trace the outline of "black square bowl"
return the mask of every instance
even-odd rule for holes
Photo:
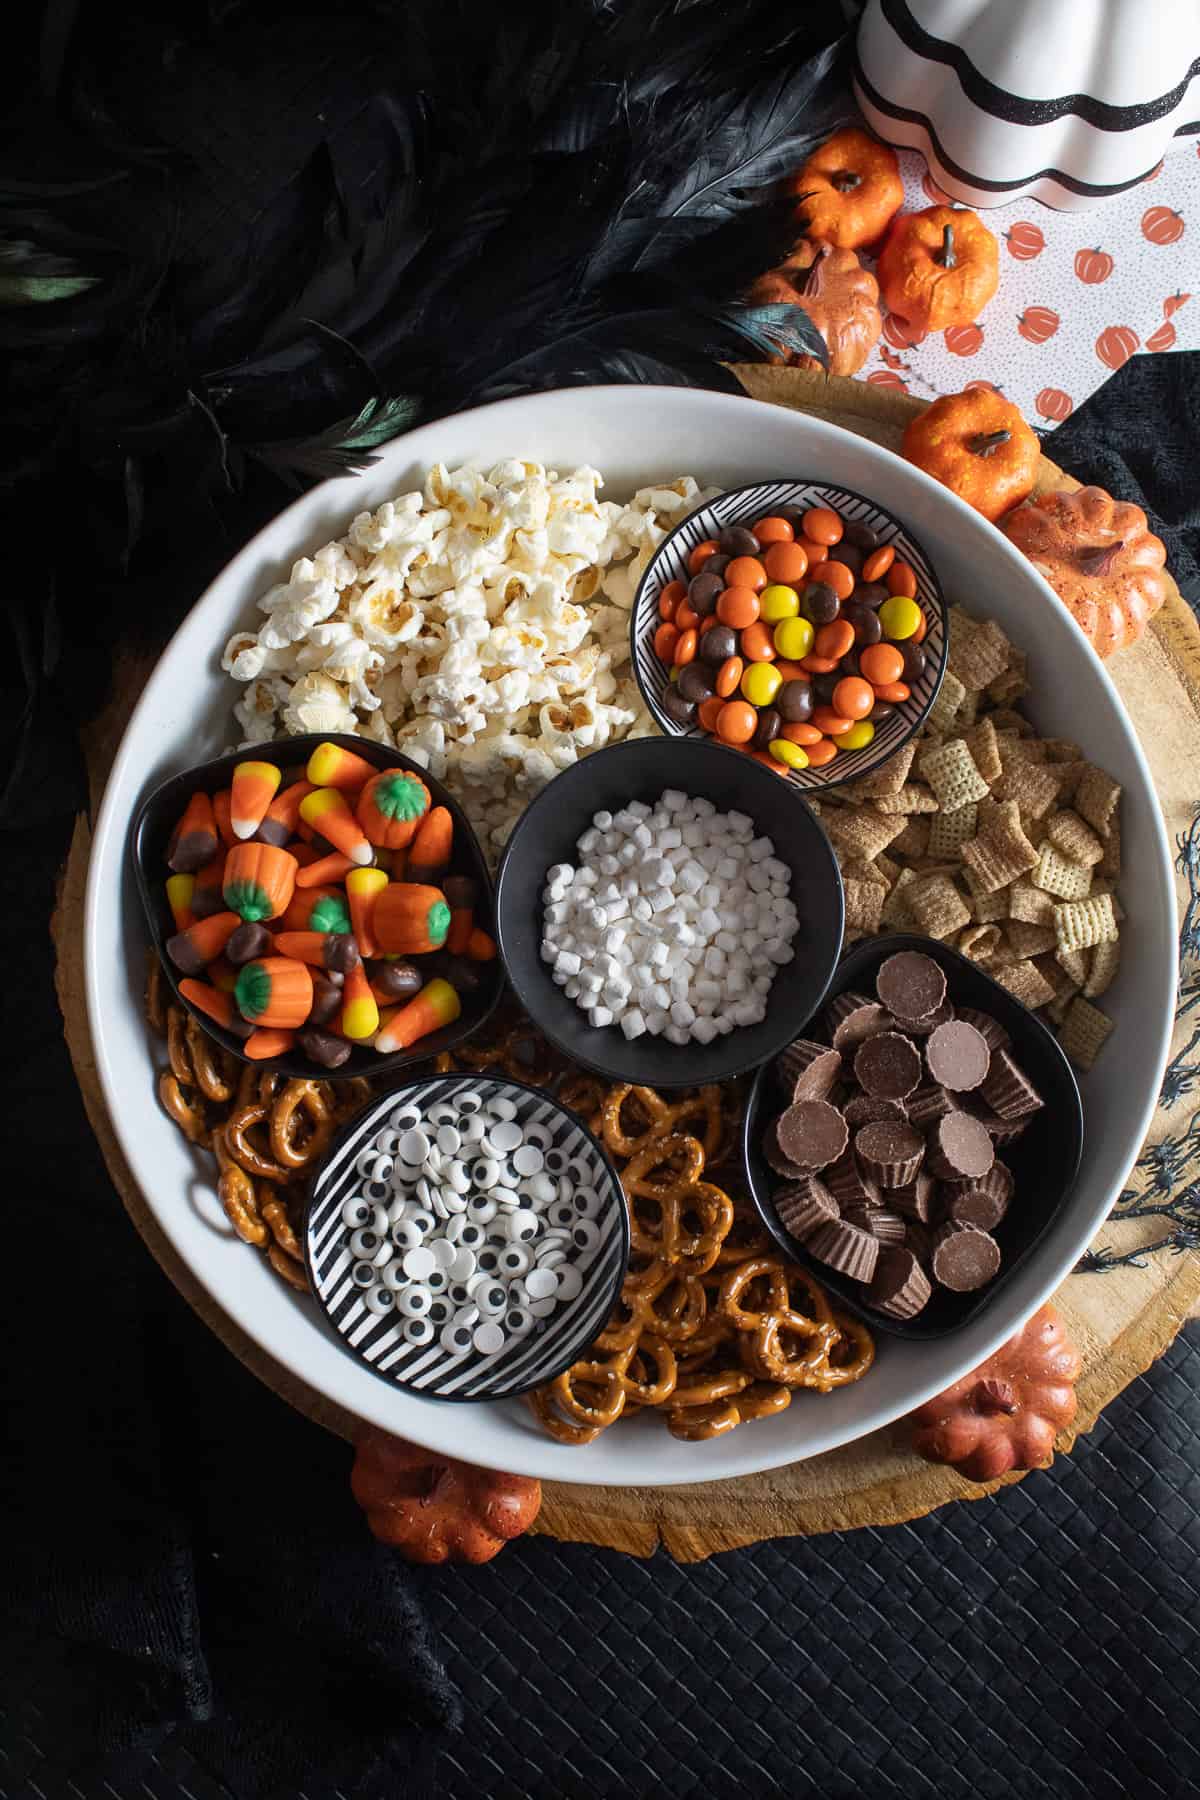
[[[423,766],[399,753],[362,737],[334,734],[317,734],[270,741],[185,770],[154,789],[141,803],[131,829],[130,844],[138,888],[154,945],[175,997],[212,1038],[247,1063],[242,1042],[195,1008],[179,993],[180,975],[165,953],[165,942],[176,931],[165,893],[167,843],[193,791],[216,792],[229,785],[235,765],[251,758],[274,762],[284,769],[302,771],[313,751],[324,742],[339,744],[382,769],[396,768],[418,775],[429,791],[433,804],[447,807],[454,822],[453,873],[471,878],[478,884],[480,920],[489,930],[495,915],[493,885],[484,855],[459,803]],[[334,1080],[393,1073],[449,1050],[473,1033],[490,1015],[500,999],[504,978],[500,957],[479,966],[480,982],[475,992],[463,995],[460,1019],[406,1049],[384,1056],[369,1047],[356,1047],[341,1068],[323,1069],[298,1052],[253,1065],[292,1077]]]
[[[608,747],[580,760],[548,785],[522,816],[508,844],[498,877],[496,901],[497,933],[509,980],[528,1015],[549,1040],[574,1060],[612,1080],[668,1088],[721,1081],[751,1070],[786,1046],[822,1000],[836,968],[843,938],[844,898],[838,864],[820,823],[795,788],[744,754],[714,743],[682,738],[643,738]],[[667,788],[710,799],[720,811],[739,810],[752,817],[757,833],[772,838],[776,855],[791,871],[791,896],[800,916],[793,960],[777,969],[764,1020],[702,1044],[677,1045],[649,1035],[627,1042],[618,1025],[597,1028],[554,982],[540,955],[544,882],[550,865],[576,860],[576,843],[597,810],[616,811],[634,800],[653,805]]]
[[[1014,1196],[1005,1218],[993,1233],[1001,1249],[1001,1270],[986,1288],[961,1295],[935,1286],[927,1306],[907,1322],[890,1318],[865,1302],[866,1289],[813,1257],[782,1223],[773,1205],[772,1192],[784,1183],[765,1160],[761,1146],[766,1127],[787,1099],[771,1066],[760,1069],[752,1085],[743,1122],[742,1149],[749,1189],[765,1225],[784,1253],[807,1269],[841,1303],[880,1332],[912,1340],[935,1339],[961,1328],[982,1313],[1032,1254],[1071,1194],[1082,1153],[1084,1128],[1082,1106],[1075,1075],[1057,1040],[1039,1019],[973,962],[938,941],[912,934],[895,934],[863,941],[843,957],[826,997],[827,1002],[852,989],[874,996],[874,981],[881,962],[901,949],[926,954],[944,970],[951,1004],[975,1008],[994,1017],[1012,1037],[1013,1056],[1046,1102],[1025,1132],[998,1152],[1015,1177]],[[804,1036],[811,1017],[792,1034]]]

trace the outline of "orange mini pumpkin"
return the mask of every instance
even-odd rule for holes
[[[287,850],[262,842],[244,842],[230,849],[226,856],[223,869],[222,896],[226,907],[236,912],[247,922],[258,922],[278,917],[286,911],[293,897],[298,866],[295,858]]]
[[[415,774],[399,769],[385,769],[372,776],[363,786],[356,805],[356,816],[365,836],[373,846],[389,849],[403,849],[411,842],[430,807],[430,794],[424,783]]]
[[[974,212],[947,206],[935,206],[902,216],[894,222],[878,261],[879,286],[886,306],[913,329],[924,333],[972,323],[996,292],[999,280],[998,240]]]
[[[787,191],[799,196],[798,215],[808,238],[853,250],[879,238],[903,203],[903,187],[895,152],[860,128],[846,128],[834,134],[808,158],[797,175],[788,180]]]
[[[409,882],[390,883],[376,896],[371,923],[379,954],[412,956],[441,948],[447,936],[451,918],[451,910],[441,889],[429,884]]]
[[[780,302],[797,305],[805,311],[824,337],[829,355],[828,373],[848,377],[862,368],[881,333],[882,320],[878,305],[878,285],[873,275],[863,267],[854,251],[802,241],[783,266],[761,277],[750,293],[756,303]],[[797,356],[770,359],[793,362],[799,367],[817,369],[820,365],[811,357]]]
[[[375,1538],[396,1548],[409,1561],[431,1565],[452,1561],[480,1564],[491,1560],[508,1542],[528,1530],[541,1508],[541,1485],[537,1479],[479,1468],[451,1457],[439,1455],[377,1430],[367,1430],[358,1441],[351,1478],[352,1491]]]
[[[993,522],[1033,492],[1040,453],[1039,440],[1016,406],[992,389],[976,388],[939,399],[910,421],[903,435],[902,454],[940,482]]]
[[[988,1361],[911,1414],[913,1450],[928,1461],[953,1465],[966,1478],[979,1483],[994,1480],[1013,1470],[1045,1466],[1051,1461],[1056,1435],[1073,1420],[1076,1409],[1075,1384],[1082,1366],[1079,1352],[1066,1336],[1060,1315],[1047,1304]]]
[[[1165,545],[1149,529],[1145,511],[1130,503],[1119,502],[1100,487],[1088,486],[1072,492],[1047,492],[1014,509],[1002,523],[1004,533],[1030,560],[1064,602],[1101,658],[1135,643],[1166,600]]]

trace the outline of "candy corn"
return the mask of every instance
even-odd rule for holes
[[[474,922],[474,906],[477,895],[477,884],[468,877],[447,877],[443,885],[444,894],[451,911],[451,917],[446,939],[446,949],[455,954],[466,953]]]
[[[374,1036],[379,1026],[379,1009],[365,971],[360,963],[346,974],[343,989],[344,998],[340,1021],[340,1030],[344,1036],[354,1041],[363,1041]]]
[[[238,841],[232,829],[231,814],[231,796],[229,788],[212,795],[213,810],[221,845],[225,849],[231,848]]]
[[[430,806],[430,796],[425,784],[415,775],[401,770],[391,769],[375,773],[363,788],[356,805],[356,815],[370,843],[390,849],[401,849],[410,843]]]
[[[310,757],[306,772],[308,779],[315,787],[357,790],[378,772],[376,766],[341,746],[326,741],[318,746]]]
[[[307,1018],[312,1004],[313,986],[310,971],[304,963],[282,956],[271,956],[246,964],[238,972],[234,993],[235,1002],[242,1016],[256,1026],[272,1027],[286,1030],[300,1027]]]
[[[282,929],[289,931],[310,931],[350,933],[351,923],[345,894],[335,888],[323,887],[297,889],[282,919]]]
[[[186,977],[179,984],[179,992],[193,1006],[219,1025],[242,1038],[248,1037],[252,1029],[235,1011],[230,995],[210,985]]]
[[[480,928],[476,927],[471,931],[466,948],[466,955],[473,961],[487,962],[495,959],[498,953],[497,944],[491,936]]]
[[[294,1047],[296,1036],[295,1030],[283,1029],[255,1029],[245,1042],[242,1050],[247,1057],[255,1060],[268,1059],[288,1053]]]
[[[218,848],[218,837],[212,802],[207,793],[197,791],[193,793],[169,840],[166,860],[171,870],[176,873],[194,872],[202,867],[214,857]]]
[[[339,851],[334,851],[323,857],[313,853],[312,858],[297,874],[296,885],[300,888],[332,884],[343,880],[348,872],[361,866]]]
[[[288,851],[269,844],[242,842],[229,851],[226,858],[222,892],[226,905],[248,922],[257,922],[284,914],[291,901],[296,884],[297,864]]]
[[[284,846],[296,832],[299,820],[299,808],[301,800],[313,790],[313,784],[301,778],[275,794],[258,829],[257,836],[261,841]]]
[[[165,885],[167,899],[177,931],[186,930],[196,919],[191,905],[196,879],[192,873],[170,875]]]
[[[373,861],[373,851],[343,794],[334,788],[325,787],[316,789],[301,800],[300,807],[301,819],[336,849],[341,851],[358,864],[365,866]]]
[[[196,873],[191,900],[191,910],[197,920],[225,910],[225,904],[222,895],[226,851],[222,848],[213,859]]]
[[[389,885],[387,874],[377,869],[357,868],[346,874],[345,883],[349,904],[353,932],[362,956],[371,957],[377,953],[371,922],[379,893]]]
[[[434,886],[406,882],[389,884],[377,895],[372,920],[372,929],[377,946],[384,953],[413,955],[440,948],[445,941],[451,918],[450,909],[441,890]]]
[[[232,995],[236,981],[237,969],[223,953],[206,966],[205,972],[208,982],[223,993]]]
[[[186,975],[199,976],[206,966],[220,956],[227,941],[241,921],[238,915],[230,910],[197,920],[185,930],[174,935],[166,943],[166,952],[171,961]]]
[[[374,1049],[386,1054],[408,1047],[423,1037],[455,1021],[461,1014],[461,1002],[455,989],[445,980],[438,978],[431,982],[408,1004],[396,1010],[374,1037]]]
[[[236,764],[231,782],[230,811],[232,830],[239,841],[247,841],[256,834],[280,785],[281,773],[277,766],[269,762],[252,760]]]
[[[291,957],[322,970],[332,970],[344,974],[361,960],[358,945],[353,937],[344,934],[326,933],[314,930],[302,931],[280,931],[274,936],[273,945],[280,955]]]
[[[449,867],[453,840],[453,823],[451,814],[446,807],[438,806],[433,808],[424,816],[410,845],[406,878],[413,882],[437,882]]]

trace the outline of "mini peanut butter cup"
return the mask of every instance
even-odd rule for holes
[[[882,1245],[893,1246],[903,1245],[906,1237],[906,1222],[902,1216],[886,1207],[866,1209],[865,1227]]]
[[[994,1161],[994,1149],[991,1137],[981,1122],[968,1113],[956,1110],[935,1123],[929,1131],[926,1165],[929,1172],[946,1181],[975,1180],[987,1173]]]
[[[990,1109],[977,1093],[958,1096],[958,1106],[983,1123],[995,1145],[1000,1146],[1010,1143],[1021,1136],[1032,1121],[1035,1115],[1031,1113],[1015,1119],[1004,1119]]]
[[[980,1090],[982,1097],[989,1107],[1004,1120],[1013,1121],[1036,1112],[1044,1104],[1036,1089],[1018,1066],[1008,1050],[1001,1049],[992,1054],[989,1070]]]
[[[791,1162],[784,1154],[778,1139],[778,1120],[774,1120],[767,1128],[762,1143],[763,1154],[770,1167],[777,1173],[793,1181],[798,1181],[806,1176],[810,1171]]]
[[[987,1284],[999,1270],[1001,1258],[998,1245],[989,1234],[974,1227],[947,1220],[938,1230],[934,1238],[932,1258],[932,1273],[936,1281],[953,1292],[972,1292]]]
[[[930,1223],[937,1210],[937,1184],[932,1176],[923,1169],[917,1172],[914,1182],[888,1191],[888,1205],[911,1221]]]
[[[924,1308],[930,1298],[931,1284],[915,1253],[908,1246],[889,1246],[881,1250],[868,1296],[870,1303],[887,1316],[902,1319],[912,1318]]]
[[[825,1182],[839,1206],[844,1210],[848,1205],[875,1206],[881,1204],[881,1191],[878,1185],[860,1166],[852,1150],[848,1149],[839,1160],[825,1171]]]
[[[887,958],[880,967],[876,979],[876,991],[879,1001],[899,1020],[910,1025],[926,1018],[943,1005],[947,995],[946,977],[939,965],[928,956],[915,951],[900,951]]]
[[[862,994],[852,992],[836,997],[826,1010],[823,1022],[834,1048],[841,1052],[851,1049],[876,1033],[889,1028],[892,1023],[886,1007]]]
[[[861,1125],[881,1120],[903,1121],[908,1117],[907,1102],[882,1098],[858,1092],[847,1101],[842,1109],[848,1126],[855,1128]]]
[[[906,1223],[905,1247],[908,1248],[925,1269],[929,1268],[931,1262],[933,1245],[932,1227],[918,1220],[908,1219]]]
[[[869,1037],[856,1050],[853,1064],[854,1076],[865,1092],[875,1098],[903,1100],[917,1088],[921,1075],[921,1056],[908,1038],[894,1031],[886,1031]]]
[[[934,1123],[956,1108],[956,1102],[946,1089],[935,1083],[926,1083],[915,1090],[908,1098],[905,1103],[910,1121],[919,1127],[923,1128]]]
[[[839,1215],[837,1202],[826,1186],[817,1177],[813,1176],[778,1190],[773,1197],[776,1210],[780,1219],[790,1233],[803,1242],[821,1225],[836,1220]]]
[[[842,1059],[838,1051],[806,1039],[799,1039],[781,1053],[775,1065],[781,1083],[793,1102],[808,1099],[825,1100],[842,1074]]]
[[[905,1186],[914,1181],[925,1153],[925,1145],[920,1133],[907,1123],[880,1121],[861,1127],[854,1136],[855,1152],[865,1172],[883,1188],[893,1189]]]
[[[956,1016],[955,1007],[947,1000],[923,1019],[904,1023],[902,1029],[917,1038],[928,1036],[939,1027],[953,1020]]]
[[[992,1231],[1002,1222],[1008,1207],[1007,1199],[998,1194],[990,1194],[981,1186],[946,1184],[947,1197],[944,1204],[944,1216],[946,1220],[962,1225],[972,1226],[986,1232]]]
[[[969,1091],[979,1088],[987,1075],[992,1053],[987,1041],[974,1025],[960,1018],[936,1027],[925,1042],[925,1061],[932,1080],[953,1093]]]
[[[985,1039],[992,1050],[1007,1049],[1011,1044],[1011,1038],[1006,1029],[992,1016],[975,1008],[967,1007],[960,1007],[957,1012],[957,1017],[973,1025]]]
[[[843,1115],[837,1108],[823,1100],[804,1100],[795,1103],[782,1113],[776,1123],[776,1141],[782,1156],[794,1167],[809,1174],[824,1168],[838,1159],[847,1147],[849,1133]]]
[[[832,1268],[859,1282],[867,1283],[872,1279],[880,1252],[879,1241],[861,1229],[840,1219],[820,1226],[807,1242],[806,1246],[812,1255]]]

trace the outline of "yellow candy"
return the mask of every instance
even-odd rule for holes
[[[788,660],[798,661],[811,652],[815,629],[809,620],[798,617],[784,619],[774,628],[773,641],[778,654]]]
[[[850,751],[864,748],[872,742],[875,734],[874,724],[865,718],[854,723],[849,730],[832,740],[839,751]]]
[[[680,674],[680,665],[673,665],[669,671],[669,680],[672,682],[677,682]]]
[[[878,615],[886,637],[892,641],[908,639],[918,630],[922,619],[921,609],[913,599],[900,595],[893,595],[880,606]]]
[[[746,669],[740,684],[742,696],[757,708],[770,705],[782,684],[782,676],[772,663],[766,662],[750,663]]]
[[[803,748],[785,739],[772,740],[768,746],[768,754],[774,759],[794,769],[802,769],[809,766],[809,759]]]
[[[760,618],[771,625],[796,616],[799,610],[799,598],[797,592],[791,587],[781,584],[772,584],[764,588],[759,596]]]

